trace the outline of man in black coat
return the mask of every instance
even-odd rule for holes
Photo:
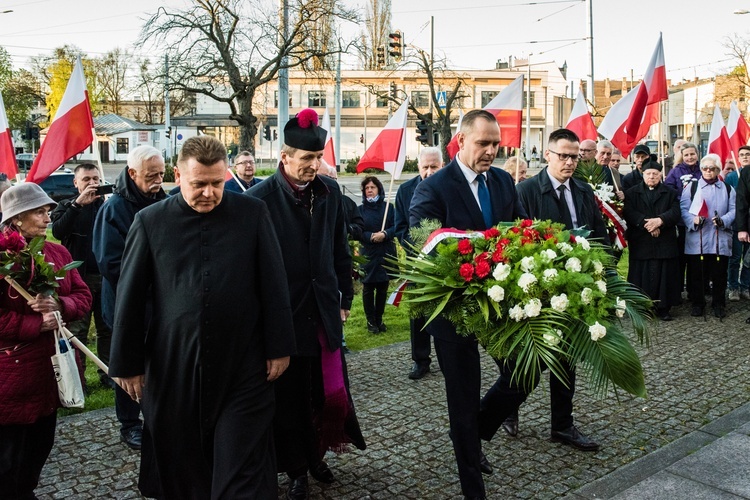
[[[418,184],[413,196],[410,209],[410,226],[418,226],[426,218],[440,221],[443,227],[462,229],[487,229],[502,221],[510,221],[527,216],[515,191],[513,177],[500,169],[491,167],[497,153],[500,140],[500,129],[494,116],[485,110],[472,110],[464,116],[458,136],[459,151],[455,159],[440,171]],[[445,380],[451,436],[458,466],[462,492],[466,498],[486,498],[482,473],[492,473],[492,467],[482,453],[479,438],[478,418],[481,377],[477,338],[459,334],[453,324],[443,317],[438,317],[427,326],[428,332],[433,336],[436,352]]]
[[[78,269],[81,276],[91,292],[93,301],[91,311],[80,320],[70,323],[67,328],[86,345],[92,314],[95,320],[97,349],[100,358],[105,364],[109,364],[109,356],[111,337],[111,329],[103,319],[101,308],[101,295],[102,279],[92,249],[92,236],[95,217],[105,200],[95,192],[100,184],[100,174],[96,164],[84,163],[77,166],[74,171],[74,183],[79,193],[76,197],[61,201],[51,214],[53,236],[61,241],[71,254],[74,260],[84,262]],[[108,376],[99,370],[100,382],[105,385],[114,389],[114,384]]]
[[[403,184],[399,187],[396,195],[395,222],[396,237],[405,249],[409,251],[409,208],[415,189],[420,182],[440,170],[444,164],[441,152],[438,147],[427,147],[421,149],[418,156],[418,175]],[[410,334],[413,366],[408,378],[415,380],[423,378],[430,370],[430,336],[425,327],[425,317],[410,318]]]
[[[622,178],[622,187],[623,191],[627,191],[633,187],[643,183],[643,178],[642,171],[644,164],[650,161],[650,149],[645,145],[637,145],[633,151],[633,159],[634,161],[631,172],[626,175]]]
[[[548,148],[544,154],[549,166],[535,176],[517,185],[518,195],[525,210],[531,218],[564,223],[567,229],[586,228],[592,231],[591,237],[607,244],[607,232],[600,212],[595,201],[593,191],[589,185],[572,177],[579,160],[579,140],[575,133],[566,129],[560,129],[551,133],[548,140]],[[572,413],[575,388],[575,367],[566,366],[567,382],[550,375],[551,423],[551,441],[566,443],[584,451],[597,451],[599,446],[578,431],[574,424]],[[480,434],[483,440],[490,440],[504,420],[526,400],[528,392],[512,380],[513,362],[497,362],[502,374],[482,400],[480,416]]]
[[[185,141],[178,158],[181,193],[138,213],[127,236],[119,284],[112,344],[110,373],[134,401],[143,401],[146,437],[151,437],[156,471],[144,469],[150,465],[143,456],[141,472],[141,489],[146,496],[154,496],[153,490],[143,491],[143,478],[159,477],[159,498],[232,498],[277,499],[277,486],[271,426],[274,413],[274,382],[287,368],[294,344],[291,310],[280,249],[267,206],[262,201],[223,190],[227,168],[226,146],[212,136],[196,136]]]
[[[272,222],[280,238],[281,254],[287,274],[287,284],[293,308],[296,348],[287,371],[275,384],[276,408],[274,427],[278,471],[287,473],[290,479],[287,499],[308,499],[308,470],[316,480],[329,483],[336,480],[322,457],[328,449],[340,449],[346,443],[352,443],[360,449],[365,447],[349,391],[345,359],[341,351],[343,324],[348,318],[353,296],[350,255],[342,195],[335,180],[317,175],[323,154],[326,131],[317,125],[318,115],[313,109],[304,109],[286,124],[279,168],[275,174],[249,190],[246,194],[263,200],[270,210]]]

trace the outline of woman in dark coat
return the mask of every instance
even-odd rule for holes
[[[676,193],[661,182],[661,166],[655,162],[646,162],[642,169],[643,182],[627,190],[624,203],[624,217],[627,223],[627,236],[629,251],[629,262],[628,281],[639,287],[656,302],[656,314],[664,321],[671,321],[670,307],[679,303],[681,287],[679,272],[679,262],[680,248],[675,227],[681,219],[679,198]]]
[[[8,499],[21,499],[36,498],[33,492],[37,485],[41,471],[52,448],[55,434],[57,408],[61,407],[54,373],[50,358],[55,352],[54,330],[57,324],[54,313],[58,311],[66,322],[80,319],[91,307],[92,299],[90,291],[74,268],[58,284],[56,296],[37,295],[31,302],[23,298],[4,281],[0,282],[0,497]],[[2,227],[5,238],[23,243],[18,235],[29,241],[37,236],[45,237],[47,226],[50,222],[49,211],[57,205],[37,184],[25,183],[13,187],[4,192],[0,201],[2,209]],[[56,271],[73,261],[65,246],[45,241],[42,252],[46,261],[52,263]]]
[[[363,280],[363,305],[368,324],[367,328],[370,333],[378,333],[386,331],[387,327],[382,320],[385,307],[390,276],[383,266],[386,256],[396,256],[395,244],[393,240],[395,232],[394,213],[395,209],[392,204],[387,204],[384,198],[384,189],[380,180],[373,176],[366,176],[361,183],[362,189],[363,203],[358,207],[364,223],[364,230],[360,239],[362,246],[362,253],[368,260],[363,269],[365,273]],[[383,221],[388,207],[385,227]]]

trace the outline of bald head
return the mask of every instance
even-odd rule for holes
[[[581,142],[579,150],[581,160],[587,161],[594,159],[597,151],[597,146],[596,142],[592,140],[586,139]]]

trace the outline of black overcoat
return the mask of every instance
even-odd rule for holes
[[[385,214],[386,203],[382,198],[375,202],[364,201],[358,208],[364,223],[364,229],[360,238],[362,245],[362,255],[367,258],[367,263],[362,267],[365,274],[362,280],[363,283],[381,283],[390,281],[390,275],[383,265],[387,265],[385,257],[395,257],[396,251],[394,240],[395,233],[393,204],[389,206],[384,230],[386,234],[385,240],[380,243],[373,243],[370,239],[374,233],[380,232]]]
[[[210,212],[202,215],[188,206],[181,194],[139,212],[127,236],[118,288],[109,374],[126,378],[146,373],[142,404],[145,422],[152,440],[165,496],[188,498],[210,494],[213,446],[214,434],[243,427],[221,445],[235,450],[240,464],[251,451],[270,453],[268,434],[274,412],[274,386],[266,380],[266,360],[288,356],[294,351],[293,327],[285,272],[276,235],[266,206],[261,201],[226,191],[220,204]],[[148,329],[144,332],[144,319],[149,301],[153,311]],[[273,474],[273,458],[267,460]],[[191,477],[183,476],[187,466]]]
[[[653,201],[649,201],[648,188],[643,182],[627,190],[625,197],[623,215],[628,227],[626,235],[631,259],[641,260],[679,258],[680,250],[675,229],[681,218],[680,209],[680,200],[674,191],[660,182],[654,189]],[[643,226],[645,219],[658,218],[664,220],[658,237],[653,237]]]

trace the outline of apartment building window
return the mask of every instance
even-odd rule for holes
[[[500,91],[483,91],[481,92],[482,108],[483,108],[495,97],[496,97],[499,92]]]
[[[326,107],[326,94],[324,90],[312,90],[308,92],[308,107]]]
[[[360,91],[342,91],[342,108],[356,108],[360,107]]]
[[[129,153],[129,139],[127,138],[117,138],[116,141],[116,150],[117,154],[125,154]]]
[[[430,104],[430,98],[429,91],[411,91],[411,100],[413,105],[417,108],[428,108]]]
[[[527,96],[530,100],[530,104],[529,107],[534,108],[535,106],[535,93],[531,92],[530,94],[528,91],[524,91],[523,96],[523,108],[525,109],[527,106]]]
[[[275,92],[274,90],[274,108],[278,108],[279,102],[279,93],[277,89]],[[289,104],[288,102],[289,107],[292,107],[292,97],[290,93],[289,96]]]
[[[389,101],[388,97],[386,93],[383,93],[378,96],[376,103],[376,107],[379,108],[384,108],[389,106]]]

